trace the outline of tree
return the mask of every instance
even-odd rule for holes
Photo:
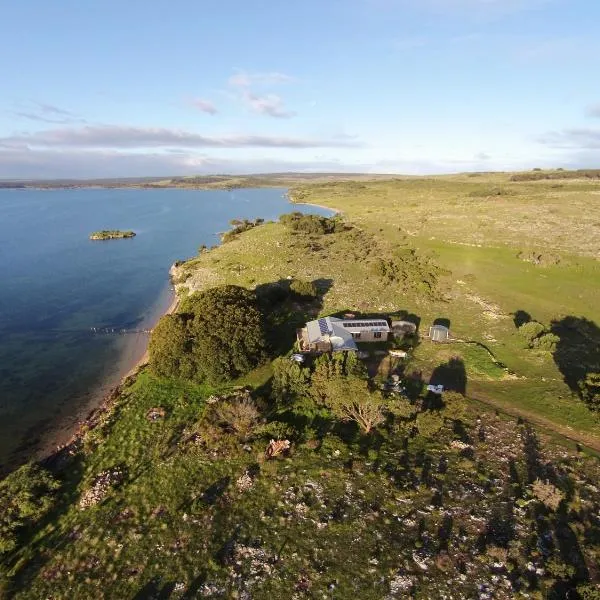
[[[440,431],[444,424],[444,420],[441,414],[436,411],[427,411],[418,414],[416,420],[416,425],[420,435],[427,437],[432,437]]]
[[[535,339],[542,335],[546,329],[543,324],[536,321],[530,321],[521,325],[518,329],[519,334],[522,336],[527,343],[529,347],[531,347]]]
[[[256,296],[254,292],[238,286],[226,285],[194,294],[184,301],[181,311],[193,314],[188,326],[191,340],[191,350],[199,379],[205,379],[214,384],[237,377],[256,367],[266,357],[266,345],[263,318],[258,308]]]
[[[222,286],[194,294],[184,300],[181,307],[181,314],[164,316],[155,329],[149,346],[151,368],[158,375],[173,376],[202,381],[206,380],[213,384],[240,376],[258,365],[266,357],[266,346],[263,319],[258,307],[255,293],[239,286]]]
[[[341,377],[347,374],[345,367],[345,358],[340,352],[336,355],[324,354],[316,359],[314,369],[311,378],[310,394],[318,404],[325,405],[329,392],[329,384],[332,379]]]
[[[50,474],[49,472],[34,464],[27,464],[7,476],[4,480],[0,481],[0,556],[4,553],[9,552],[16,547],[19,533],[22,529],[33,524],[47,513],[53,505],[54,499],[54,492],[61,486]]]
[[[160,376],[193,378],[194,371],[190,355],[191,349],[191,344],[185,318],[179,314],[164,315],[155,327],[150,340],[149,347],[150,364],[153,372]]]
[[[551,352],[555,350],[556,346],[560,340],[558,336],[552,333],[544,333],[538,337],[533,340],[532,345],[535,348]]]
[[[280,404],[287,405],[295,400],[308,394],[310,381],[310,369],[304,368],[294,361],[280,357],[273,362],[272,397]]]
[[[580,386],[582,397],[588,404],[592,410],[600,410],[600,372],[591,372],[586,374],[586,376]]]
[[[450,391],[448,391],[443,394],[444,409],[443,410],[443,417],[453,421],[462,421],[465,416],[467,408],[467,403],[465,398],[461,393]]]
[[[368,382],[360,378],[343,376],[330,379],[326,386],[326,404],[333,414],[342,420],[355,422],[364,433],[368,434],[375,427],[384,421],[387,404],[381,393],[377,391],[373,392],[369,390]]]

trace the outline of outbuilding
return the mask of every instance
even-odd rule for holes
[[[443,325],[436,324],[430,327],[429,334],[430,339],[435,342],[444,342],[449,340],[450,334],[449,328]]]

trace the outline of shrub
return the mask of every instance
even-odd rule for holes
[[[291,282],[290,289],[291,292],[298,297],[304,299],[311,299],[315,298],[319,295],[319,291],[315,283],[313,282],[295,279]]]
[[[341,438],[332,434],[327,434],[322,440],[319,452],[328,455],[339,458],[347,458],[349,455],[349,451],[348,447]]]
[[[150,362],[152,370],[158,375],[183,377],[187,379],[206,380],[214,384],[237,377],[256,367],[266,356],[265,330],[262,316],[259,310],[255,292],[237,286],[227,285],[192,294],[183,301],[180,314],[163,317],[153,332],[150,344]]]
[[[554,577],[560,579],[569,579],[575,575],[575,567],[567,564],[555,558],[548,560],[546,566],[549,573]]]
[[[288,358],[280,357],[273,362],[272,396],[280,405],[289,405],[296,399],[307,395],[309,390],[310,376],[310,371],[306,368],[304,368],[294,361],[289,360]]]
[[[380,392],[371,392],[368,387],[368,382],[359,378],[342,376],[330,379],[325,387],[325,403],[334,415],[342,420],[355,422],[364,433],[370,433],[373,429],[384,421],[387,404]]]
[[[411,403],[409,399],[401,396],[396,396],[389,401],[388,408],[389,412],[396,418],[401,419],[412,419],[415,415],[417,410],[415,406]]]
[[[559,343],[560,339],[558,336],[552,333],[545,333],[533,340],[533,347],[538,349],[547,351],[551,352],[555,350],[557,344]]]
[[[343,225],[338,218],[327,218],[309,214],[305,214],[298,212],[285,214],[280,217],[280,222],[285,226],[297,232],[320,235],[334,233],[343,229]]]
[[[427,411],[418,414],[416,420],[416,425],[420,435],[427,437],[432,437],[440,431],[444,424],[444,420],[441,414],[436,411]]]
[[[554,511],[558,509],[565,497],[564,493],[555,486],[548,482],[549,481],[544,482],[538,478],[532,483],[532,492],[534,496],[548,508]]]
[[[254,429],[253,438],[278,439],[292,439],[296,440],[298,437],[298,433],[292,425],[281,421],[271,421],[271,422],[259,425]]]
[[[173,377],[185,377],[190,379],[194,376],[192,364],[190,360],[191,342],[185,319],[181,314],[164,315],[156,326],[150,339],[149,348],[150,363],[153,371],[160,376]]]
[[[525,340],[529,347],[531,347],[535,339],[542,335],[546,330],[543,324],[536,321],[530,321],[525,323],[518,328],[518,331],[521,336]]]
[[[444,409],[443,410],[443,417],[453,421],[462,421],[465,416],[467,408],[467,402],[464,396],[457,392],[448,391],[443,394]]]
[[[232,240],[240,234],[264,223],[264,219],[259,218],[254,221],[251,221],[246,219],[242,220],[234,219],[230,221],[231,226],[232,224],[232,229],[221,236],[222,243],[228,242]]]
[[[596,410],[600,409],[600,372],[591,372],[586,374],[585,379],[580,384],[580,390],[583,398],[590,406],[591,410]]]
[[[582,600],[600,600],[600,584],[584,584],[577,586],[577,591]]]
[[[234,399],[216,403],[212,409],[212,420],[232,433],[245,442],[260,419],[260,412],[255,402],[250,398],[243,398],[241,399]]]
[[[54,492],[61,486],[47,471],[34,464],[27,464],[7,476],[4,480],[0,481],[0,555],[11,551],[17,546],[18,536],[21,530],[32,525],[46,514],[54,504]]]

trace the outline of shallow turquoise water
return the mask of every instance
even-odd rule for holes
[[[218,232],[228,230],[231,218],[275,218],[294,209],[325,214],[319,208],[289,205],[282,189],[244,189],[228,191],[105,189],[79,189],[71,190],[0,190],[0,466],[34,455],[58,430],[68,431],[98,393],[100,383],[114,383],[128,360],[133,361],[136,350],[132,335],[96,335],[91,328],[140,329],[148,327],[169,302],[168,270],[173,261],[195,255],[200,244],[213,245],[219,243]],[[134,229],[138,235],[133,239],[94,242],[87,240],[90,232],[102,229]],[[142,345],[137,339],[138,355]]]

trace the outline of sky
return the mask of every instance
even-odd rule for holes
[[[541,168],[600,168],[600,3],[596,0],[306,0],[297,3],[274,0],[29,0],[3,1],[0,25],[0,178],[79,178],[303,171],[420,174]]]

